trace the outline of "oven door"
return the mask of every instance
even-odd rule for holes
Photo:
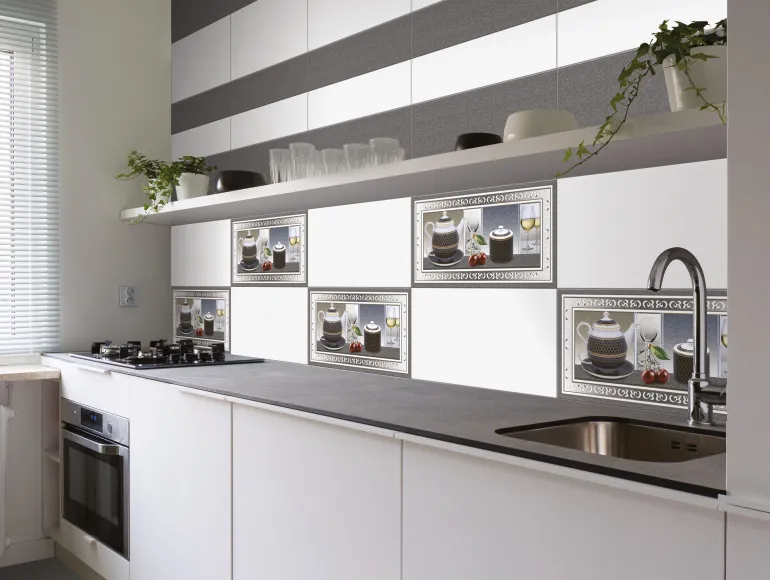
[[[123,446],[65,424],[62,428],[62,496],[63,518],[128,559],[129,515],[129,448]]]

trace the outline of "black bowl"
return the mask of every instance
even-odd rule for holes
[[[502,137],[496,134],[488,133],[471,133],[461,134],[457,139],[455,145],[455,151],[487,146],[503,143]]]
[[[267,183],[264,175],[258,172],[238,170],[226,170],[218,173],[216,177],[214,192],[221,193],[266,185]]]

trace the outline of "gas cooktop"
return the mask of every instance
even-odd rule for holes
[[[224,344],[216,343],[209,345],[195,345],[192,340],[181,340],[177,343],[167,343],[163,340],[150,341],[149,349],[143,351],[141,342],[135,341],[130,341],[124,344],[115,344],[110,341],[92,342],[90,353],[72,353],[72,357],[84,359],[126,368],[144,369],[175,368],[232,364],[255,363],[262,363],[265,359],[233,355],[225,352]]]

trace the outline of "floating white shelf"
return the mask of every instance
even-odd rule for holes
[[[381,167],[218,194],[168,204],[160,213],[148,216],[144,223],[163,225],[178,225],[233,218],[244,218],[323,207],[456,191],[473,188],[526,183],[553,179],[556,173],[569,167],[562,161],[564,149],[582,141],[593,142],[597,126],[509,143],[415,159]],[[650,116],[629,121],[601,154],[570,173],[570,177],[726,158],[727,152],[727,132],[716,115],[696,110]],[[142,214],[141,207],[121,211],[121,219],[130,221]]]

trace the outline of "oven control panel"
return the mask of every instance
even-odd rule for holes
[[[84,406],[67,399],[61,399],[61,420],[66,424],[72,425],[98,435],[108,440],[127,446],[129,445],[129,422],[127,418]]]

